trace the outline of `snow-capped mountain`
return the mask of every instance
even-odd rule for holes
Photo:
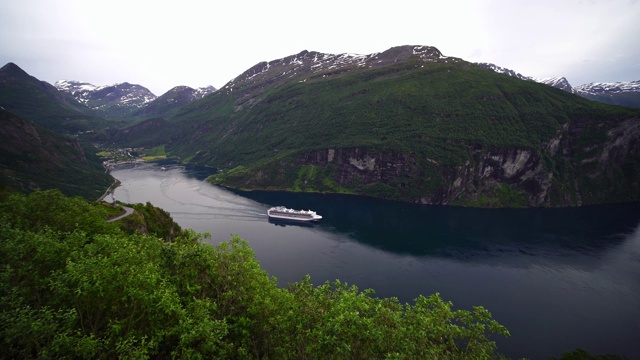
[[[622,82],[602,83],[598,82],[581,85],[574,88],[577,94],[586,98],[597,101],[618,105],[633,107],[640,107],[640,80],[628,82]]]
[[[640,92],[640,80],[635,81],[627,82],[621,82],[603,83],[597,82],[585,84],[578,86],[574,88],[577,92],[581,94],[596,95],[608,95],[626,93],[635,93]]]
[[[460,62],[459,58],[444,56],[437,48],[429,46],[418,46],[406,45],[394,47],[382,52],[365,55],[344,53],[345,54],[330,54],[304,50],[298,54],[267,62],[261,62],[257,64],[226,84],[220,91],[228,92],[261,87],[272,84],[282,84],[292,81],[302,82],[319,77],[325,77],[339,74],[360,68],[381,68],[393,63],[402,61],[410,57],[417,58],[424,62]]]
[[[159,100],[170,103],[172,107],[180,107],[199,99],[217,90],[212,86],[194,89],[186,86],[179,86],[172,89],[162,96],[158,97],[145,87],[135,84],[125,83],[103,86],[98,86],[85,82],[69,80],[61,80],[55,83],[55,87],[59,90],[70,94],[81,103],[107,117],[114,118],[127,118],[131,116],[143,115],[147,113],[146,108]],[[155,109],[151,109],[148,113],[156,113]]]
[[[208,86],[204,87],[201,87],[194,89],[194,98],[196,99],[200,99],[207,95],[216,91],[217,89],[213,86]]]
[[[605,83],[597,82],[585,84],[573,87],[565,77],[557,77],[538,79],[533,78],[522,75],[512,70],[488,63],[477,63],[475,64],[492,70],[496,72],[505,74],[525,80],[530,80],[557,88],[583,97],[592,100],[615,105],[634,107],[640,107],[640,80],[628,82],[621,82]]]
[[[72,95],[79,101],[85,104],[88,100],[88,94],[94,92],[98,87],[94,85],[85,82],[65,80],[61,80],[53,84],[57,89],[68,93]]]
[[[530,77],[526,76],[525,76],[513,70],[506,68],[490,63],[476,63],[476,65],[492,70],[495,72],[508,75],[514,77],[518,78],[522,80],[536,80]]]
[[[151,117],[160,117],[169,115],[175,112],[181,108],[192,102],[200,99],[216,90],[216,88],[212,86],[203,87],[195,89],[187,86],[176,86],[142,108],[138,111],[134,113],[134,116]]]
[[[562,90],[572,93],[576,93],[576,91],[565,77],[551,77],[553,78],[533,79],[537,82],[540,83],[561,89]]]
[[[151,91],[141,85],[126,83],[128,82],[104,86],[97,86],[84,82],[65,80],[60,80],[53,85],[60,90],[71,94],[80,102],[92,109],[108,117],[119,118],[124,118],[157,98]]]

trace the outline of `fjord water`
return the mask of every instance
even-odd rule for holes
[[[308,274],[315,285],[337,279],[358,286],[361,290],[372,288],[379,297],[397,297],[402,302],[410,302],[420,294],[427,295],[438,292],[456,308],[470,309],[475,305],[482,305],[512,333],[510,338],[496,338],[500,351],[512,358],[546,359],[580,347],[594,354],[614,353],[640,360],[640,204],[623,204],[561,209],[477,209],[441,206],[422,206],[344,195],[230,191],[203,181],[212,169],[168,162],[160,164],[137,164],[116,168],[111,174],[123,183],[114,193],[115,199],[128,203],[149,202],[168,211],[181,226],[212,234],[211,244],[228,240],[231,234],[237,234],[249,242],[263,268],[283,286]],[[265,210],[275,205],[314,210],[324,217],[315,225],[270,223]]]

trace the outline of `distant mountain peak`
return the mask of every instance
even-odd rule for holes
[[[80,102],[92,109],[100,112],[110,117],[125,118],[157,98],[152,92],[143,86],[126,82],[102,86],[96,86],[87,82],[68,80],[61,80],[56,82],[54,86],[59,90],[70,94]]]
[[[508,75],[522,80],[535,81],[534,79],[528,76],[523,75],[511,69],[505,68],[492,63],[481,62],[479,63],[474,63],[477,65],[494,71],[495,72]]]
[[[382,68],[406,61],[410,59],[416,59],[425,63],[432,62],[457,62],[462,60],[458,58],[445,56],[435,47],[419,45],[403,45],[390,48],[382,52],[363,55],[350,53],[333,54],[304,50],[294,55],[270,61],[264,61],[260,62],[226,84],[221,90],[228,92],[235,91],[239,88],[250,88],[259,87],[274,83],[283,84],[290,81],[298,81],[302,82],[320,77],[333,76],[360,68]]]
[[[211,93],[216,91],[216,87],[210,86],[202,87],[195,89],[188,86],[176,86],[157,98],[135,113],[134,115],[144,117],[162,117],[170,115],[185,106],[194,101],[198,100]]]
[[[537,82],[551,86],[572,93],[576,93],[576,91],[565,77],[550,77],[552,78],[535,79]]]
[[[627,82],[597,82],[580,85],[575,88],[577,92],[585,94],[594,95],[607,95],[625,93],[635,93],[640,92],[640,79],[635,81]]]
[[[475,64],[492,70],[499,73],[503,73],[523,80],[530,80],[566,91],[583,97],[592,100],[615,105],[619,105],[631,107],[640,107],[640,81],[603,83],[598,82],[580,85],[573,87],[565,77],[555,77],[536,79],[522,75],[512,70],[508,69],[489,63],[477,63]]]
[[[93,91],[99,87],[92,84],[85,82],[70,80],[60,80],[55,82],[54,86],[59,90],[70,93],[70,94],[74,95],[75,92],[82,91]]]
[[[376,59],[383,61],[391,61],[395,62],[407,59],[412,56],[417,56],[424,61],[446,58],[437,48],[431,46],[415,45],[404,45],[393,47],[380,53],[374,54]]]
[[[24,77],[30,77],[30,75],[17,65],[13,62],[9,62],[1,68],[0,69],[0,76],[5,77],[19,78]]]

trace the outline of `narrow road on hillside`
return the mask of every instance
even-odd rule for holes
[[[121,219],[132,214],[134,210],[134,209],[129,207],[123,206],[125,213],[115,218],[107,220],[107,222],[113,222]]]

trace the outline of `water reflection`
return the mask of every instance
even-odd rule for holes
[[[439,206],[413,205],[352,196],[324,194],[294,194],[283,192],[236,192],[242,196],[266,204],[277,204],[286,203],[288,207],[312,208],[324,217],[318,225],[327,231],[340,233],[361,243],[394,253],[418,256],[429,255],[448,257],[455,256],[463,249],[465,260],[485,254],[497,255],[517,253],[530,256],[542,256],[577,251],[595,254],[622,242],[625,234],[632,232],[638,225],[640,204],[622,204],[560,209],[481,209]]]
[[[291,226],[292,227],[297,227],[310,228],[314,227],[315,223],[311,222],[305,222],[289,220],[289,221],[285,220],[268,218],[268,222],[276,226],[285,227]]]

